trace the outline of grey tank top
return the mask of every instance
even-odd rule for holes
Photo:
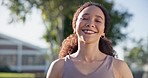
[[[62,78],[114,78],[113,70],[112,69],[112,64],[113,66],[112,62],[114,57],[107,55],[104,61],[101,65],[102,66],[98,66],[98,68],[94,71],[91,73],[87,75],[83,74],[75,67],[73,61],[69,58],[71,57],[67,56],[65,57],[65,61],[63,73]]]

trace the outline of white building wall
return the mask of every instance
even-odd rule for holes
[[[23,71],[36,71],[40,70],[47,71],[47,69],[49,65],[49,61],[48,61],[45,59],[42,58],[44,58],[45,54],[46,56],[46,53],[47,49],[43,49],[39,47],[32,45],[31,45],[28,43],[23,42],[19,40],[6,36],[0,34],[0,56],[1,56],[3,57],[0,57],[0,61],[2,58],[3,62],[2,60],[3,63],[8,63],[10,65],[8,65],[12,70]],[[23,56],[32,56],[31,59],[33,58],[34,59],[33,62],[35,61],[37,62],[38,60],[42,60],[46,62],[44,64],[40,64],[38,65],[33,63],[30,65],[23,65],[23,61],[21,61],[26,59],[23,59]],[[12,66],[11,63],[8,62],[9,60],[10,62],[13,60],[13,61],[17,63],[12,63]],[[9,46],[10,47],[11,46],[17,46],[17,48],[14,47],[10,49]],[[29,47],[27,48],[29,49],[25,48],[24,50],[23,46]],[[2,47],[4,44],[5,48]],[[5,60],[6,57],[7,57],[9,58]],[[39,57],[39,56],[42,57],[41,59]],[[9,47],[5,47],[8,45]],[[13,57],[16,56],[16,58]],[[1,62],[0,65],[1,64],[2,64]],[[10,57],[10,60],[9,59]]]

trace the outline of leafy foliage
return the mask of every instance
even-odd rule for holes
[[[148,44],[144,44],[143,42],[145,41],[142,39],[138,40],[133,40],[134,46],[131,48],[124,47],[125,53],[126,51],[125,56],[125,60],[129,63],[127,64],[133,65],[133,64],[137,66],[135,67],[141,68],[145,65],[148,64],[148,56],[147,58],[148,54]]]
[[[71,21],[74,13],[79,6],[85,2],[89,1],[91,0],[9,0],[3,0],[2,3],[2,5],[4,5],[9,8],[9,9],[11,12],[12,20],[9,22],[11,23],[15,21],[22,20],[24,23],[26,19],[26,15],[31,13],[33,8],[35,8],[41,10],[42,14],[42,18],[44,22],[46,28],[46,32],[43,37],[51,46],[50,48],[52,52],[56,52],[54,51],[57,50],[55,55],[57,55],[59,49],[58,49],[63,39],[72,33]],[[112,1],[108,2],[107,0],[92,0],[90,1],[97,2],[105,6],[109,12],[109,13],[111,17],[111,26],[109,32],[106,34],[108,38],[112,40],[113,41],[113,45],[115,45],[120,41],[124,40],[126,37],[126,33],[123,33],[121,29],[124,28],[126,28],[130,18],[131,18],[132,14],[129,14],[126,10],[125,12],[121,12],[112,8],[114,8],[114,2]],[[52,56],[55,57],[57,56]]]

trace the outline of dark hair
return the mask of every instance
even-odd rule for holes
[[[62,43],[62,45],[59,55],[60,58],[64,57],[69,54],[71,54],[77,51],[78,47],[78,41],[77,36],[76,34],[72,34],[66,38]],[[108,13],[106,9],[100,4],[92,2],[88,2],[86,3],[79,8],[78,8],[73,17],[72,25],[73,29],[75,28],[76,24],[77,18],[80,12],[87,7],[92,6],[96,6],[100,8],[104,14],[105,18],[105,26],[104,33],[107,33],[108,30],[110,25],[110,18]],[[112,44],[110,40],[109,40],[105,37],[101,37],[98,46],[99,44],[99,50],[104,53],[106,54],[114,57],[116,53],[115,52],[112,47]]]

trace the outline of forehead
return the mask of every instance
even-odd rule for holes
[[[91,15],[94,16],[92,15],[97,16],[95,15],[100,16],[103,18],[104,18],[104,14],[100,8],[96,6],[92,5],[94,6],[89,6],[85,8],[80,12],[79,16],[81,16],[85,14]]]

